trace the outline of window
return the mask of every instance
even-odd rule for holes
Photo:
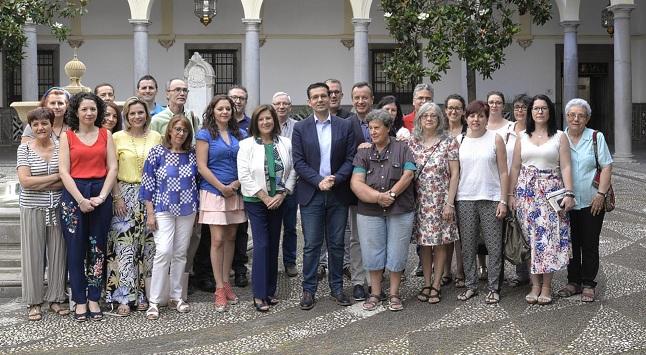
[[[215,45],[187,45],[185,62],[187,63],[194,53],[198,52],[203,59],[213,67],[215,76],[214,81],[214,94],[226,94],[228,90],[231,86],[240,84],[240,45]]]
[[[402,86],[398,86],[388,80],[384,72],[384,67],[386,62],[392,55],[394,49],[391,45],[390,47],[380,47],[371,49],[371,79],[374,92],[375,102],[378,102],[383,96],[390,95],[395,96],[402,105],[412,104],[412,97],[414,88],[416,84],[415,82],[409,82]]]
[[[58,45],[38,45],[37,54],[38,88],[38,100],[51,86],[60,86],[59,79],[58,64],[59,58],[58,49]],[[5,96],[4,99],[5,106],[9,106],[13,102],[22,100],[22,91],[21,66],[18,65],[14,67],[4,66],[3,78],[5,78],[4,89]],[[3,62],[6,63],[6,57]]]

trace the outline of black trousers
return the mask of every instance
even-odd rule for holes
[[[568,282],[572,283],[581,284],[587,287],[595,287],[597,283],[594,281],[597,275],[599,267],[599,238],[605,213],[606,212],[602,212],[596,216],[591,215],[591,208],[588,207],[580,210],[573,210],[569,212],[571,231],[572,257],[569,262],[568,269]]]
[[[234,255],[232,264],[232,268],[236,274],[246,274],[248,270],[245,264],[247,264],[249,259],[248,257],[247,250],[248,239],[249,237],[247,233],[248,227],[248,222],[245,222],[238,225],[236,234]]]
[[[201,224],[201,236],[198,248],[194,257],[193,270],[193,277],[197,280],[214,280],[210,256],[211,237],[209,225],[205,224]]]

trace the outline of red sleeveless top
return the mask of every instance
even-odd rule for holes
[[[107,174],[107,130],[104,128],[99,128],[98,137],[93,145],[87,145],[81,141],[75,133],[71,130],[66,131],[69,144],[70,158],[70,175],[74,178],[88,179],[99,178],[104,178]]]

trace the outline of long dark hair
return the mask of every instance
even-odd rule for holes
[[[116,119],[116,123],[114,127],[110,132],[115,133],[121,130],[122,130],[122,113],[118,106],[113,102],[105,102],[106,106],[106,114],[107,112],[107,107],[109,107],[115,110],[117,118]],[[146,107],[144,103],[144,108]],[[145,109],[147,111],[148,113],[147,109]]]
[[[548,96],[541,94],[534,96],[531,100],[531,104],[528,108],[527,112],[526,125],[526,132],[530,137],[535,130],[535,122],[532,115],[534,104],[536,100],[542,100],[546,102],[548,107],[548,111],[549,115],[547,125],[548,136],[550,137],[557,133],[557,126],[555,108],[554,104]]]
[[[90,92],[82,92],[72,96],[69,101],[65,116],[68,124],[72,130],[79,130],[79,123],[78,110],[82,101],[85,100],[90,100],[95,102],[97,109],[97,116],[94,122],[94,126],[98,127],[102,127],[102,122],[104,118],[105,114],[106,108],[105,102],[95,94]]]
[[[464,98],[460,95],[456,93],[448,95],[444,102],[444,110],[446,111],[448,106],[448,102],[452,99],[461,102],[463,114],[461,119],[462,127],[462,133],[466,133],[467,129],[466,114],[466,103]],[[446,127],[449,127],[448,119],[448,115],[444,114],[445,117],[447,121]]]
[[[236,111],[234,102],[226,95],[219,94],[213,97],[203,115],[203,128],[208,129],[212,139],[216,139],[219,134],[219,130],[215,121],[214,112],[214,108],[218,102],[224,100],[228,101],[231,107],[231,117],[228,122],[227,127],[231,134],[239,140],[243,138],[237,121],[235,118]]]
[[[397,131],[403,127],[403,114],[401,106],[396,97],[391,95],[388,95],[383,97],[378,103],[377,106],[378,109],[383,109],[384,106],[390,104],[395,104],[396,106],[397,112],[393,122],[390,128],[390,135],[395,137]]]

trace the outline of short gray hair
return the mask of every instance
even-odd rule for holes
[[[166,82],[166,91],[170,90],[170,89],[172,82],[177,80],[181,81],[185,84],[187,84],[187,83],[184,79],[176,77],[174,78],[172,78]]]
[[[572,99],[566,104],[565,109],[565,116],[569,113],[572,108],[576,106],[581,107],[586,111],[588,117],[590,117],[592,112],[589,104],[586,100],[579,98],[576,98]]]
[[[415,97],[419,91],[426,90],[430,91],[431,94],[434,98],[434,90],[430,84],[424,83],[420,83],[415,86],[413,93],[413,97]]]
[[[437,134],[441,136],[444,132],[446,125],[446,120],[444,116],[441,108],[438,104],[431,102],[427,102],[422,105],[415,115],[414,124],[413,135],[416,139],[421,140],[423,139],[423,131],[421,123],[421,117],[426,113],[430,111],[436,114],[438,121]]]
[[[385,127],[389,128],[392,126],[393,120],[390,115],[389,113],[384,110],[380,109],[376,109],[378,110],[373,110],[368,113],[366,117],[366,122],[369,123],[372,121],[380,121]]]
[[[292,103],[292,99],[291,99],[290,95],[289,95],[285,92],[280,91],[273,94],[272,99],[272,103],[277,98],[281,96],[286,96],[290,104]]]

